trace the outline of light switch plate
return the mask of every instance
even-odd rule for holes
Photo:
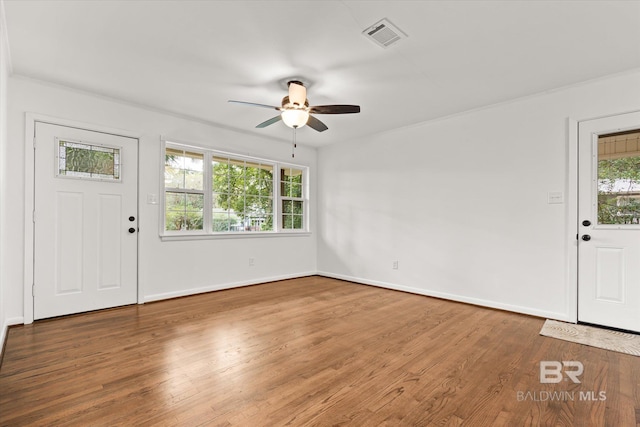
[[[548,204],[560,204],[564,203],[564,197],[563,192],[549,192],[548,195]]]

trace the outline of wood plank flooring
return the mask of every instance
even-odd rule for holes
[[[0,373],[0,426],[89,426],[325,426],[342,425],[365,426],[388,425],[417,426],[637,426],[640,415],[640,358],[539,336],[543,319],[319,277],[309,277],[49,320],[10,329]],[[541,384],[539,363],[546,360],[582,362],[585,368],[579,383]],[[607,400],[591,400],[599,398],[602,391]]]

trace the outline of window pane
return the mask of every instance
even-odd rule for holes
[[[262,169],[261,167],[260,177],[262,180],[266,180],[272,182],[273,180],[273,166],[269,165],[263,165]]]
[[[183,155],[184,155],[184,169],[194,171],[203,172],[204,158],[202,153],[191,152],[185,151]]]
[[[204,154],[190,152],[184,151],[185,188],[190,189],[203,190],[203,176]]]
[[[181,212],[171,211],[167,211],[165,214],[165,229],[172,231],[181,230],[182,226],[183,220],[182,221],[183,216]]]
[[[216,210],[221,210],[226,211],[230,209],[229,204],[229,198],[227,194],[221,194],[213,193],[212,198],[212,207]]]
[[[251,163],[247,162],[245,169],[245,190],[247,195],[259,195],[261,186],[260,183],[260,164]]]
[[[284,215],[282,216],[283,220],[283,228],[286,229],[292,229],[293,227],[293,216],[291,215]]]
[[[273,197],[273,181],[271,180],[262,180],[260,183],[260,195],[262,196]]]
[[[284,197],[291,197],[291,186],[289,182],[281,182],[281,196]]]
[[[116,148],[59,140],[58,153],[58,176],[67,176],[92,179],[120,181],[120,149]]]
[[[293,201],[292,204],[292,212],[295,214],[301,215],[303,212],[303,202],[299,201]]]
[[[598,224],[640,224],[640,131],[600,136],[598,140]]]
[[[182,169],[177,169],[173,167],[169,166],[165,166],[165,188],[171,188],[180,189],[184,188],[184,174]]]
[[[165,155],[165,166],[172,167],[178,169],[184,169],[184,159],[182,155],[184,151],[182,150],[174,149],[166,146]]]
[[[204,195],[200,194],[187,194],[186,202],[186,206],[187,210],[193,211],[194,210],[199,211],[203,211],[202,210],[204,206]]]
[[[165,192],[165,228],[168,230],[203,230],[203,212],[204,196],[201,194],[194,194],[171,192]]]
[[[165,213],[165,226],[166,230],[203,230],[203,217],[202,212],[191,212],[167,210]]]
[[[302,170],[298,169],[288,168],[284,168],[282,169],[281,170],[281,180],[284,181],[295,183],[302,183]]]
[[[183,210],[185,203],[185,194],[181,193],[167,192],[165,195],[165,205],[167,210]]]
[[[214,192],[227,193],[229,192],[229,172],[230,172],[228,159],[214,156],[212,159],[212,187]]]
[[[293,183],[289,185],[290,191],[290,197],[298,198],[302,198],[302,188],[301,184],[297,184]]]
[[[203,190],[203,175],[202,171],[195,171],[185,170],[185,182],[184,189]]]
[[[281,195],[284,197],[289,197],[302,198],[302,181],[303,171],[299,169],[285,168],[281,170]]]
[[[261,197],[259,200],[261,207],[262,211],[267,214],[272,214],[273,212],[273,198],[269,197]]]
[[[174,188],[199,190],[203,190],[203,176],[204,154],[167,147],[165,151],[165,187]]]
[[[201,211],[199,212],[186,212],[184,217],[183,230],[203,230],[203,212]]]
[[[282,213],[284,214],[288,214],[293,213],[293,201],[289,200],[283,200],[282,203]]]
[[[294,215],[293,218],[293,228],[296,229],[302,229],[303,227],[303,216],[301,215]]]
[[[213,175],[212,180],[212,188],[214,192],[219,193],[230,193],[230,183],[227,174],[223,175]]]
[[[230,229],[230,216],[229,212],[214,212],[212,218],[213,232],[228,232]]]
[[[263,217],[263,221],[261,225],[261,230],[259,231],[272,231],[274,230],[273,223],[273,215],[264,215]]]

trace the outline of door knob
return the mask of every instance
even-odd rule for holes
[[[132,227],[128,229],[128,232],[131,233],[135,233],[136,230],[134,230],[136,229]],[[583,238],[584,240],[584,235]]]
[[[591,236],[589,235],[583,235],[582,238],[583,241],[589,241],[591,240]]]
[[[587,227],[591,225],[591,222],[588,220],[584,220],[582,223],[583,226]]]
[[[130,222],[131,222],[135,221],[135,217],[133,216],[131,216],[128,218]]]

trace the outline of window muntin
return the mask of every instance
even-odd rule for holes
[[[167,142],[165,148],[164,225],[160,232],[164,235],[232,235],[256,233],[308,232],[307,215],[307,167],[281,164],[277,162]]]

